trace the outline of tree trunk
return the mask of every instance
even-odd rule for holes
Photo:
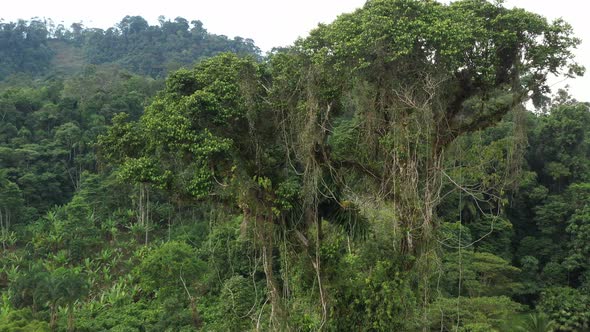
[[[58,319],[57,312],[57,307],[56,303],[52,303],[50,306],[50,327],[51,331],[56,331],[57,325],[57,317]]]
[[[270,317],[271,321],[278,319],[282,316],[282,308],[280,302],[280,294],[278,286],[273,274],[273,264],[272,243],[263,243],[262,247],[263,263],[264,270],[266,278],[266,282],[270,300],[271,306],[271,315]]]
[[[2,246],[4,251],[6,251],[6,243],[5,234],[7,231],[4,226],[4,220],[2,212],[2,208],[0,208],[0,230],[2,237]]]
[[[322,273],[320,252],[321,250],[321,244],[323,237],[322,233],[321,218],[318,218],[316,209],[316,223],[317,227],[316,238],[316,247],[314,267],[316,271],[316,275],[318,283],[320,299],[322,307],[322,326],[326,321],[328,313],[328,309],[325,291],[322,281]]]
[[[201,319],[196,305],[195,300],[192,296],[190,299],[190,302],[191,314],[194,327],[198,329],[200,328],[202,324],[202,320]]]
[[[73,302],[70,302],[68,305],[68,322],[67,331],[69,332],[73,332],[74,330],[74,309]]]
[[[248,227],[253,227],[254,235],[261,251],[262,263],[266,281],[268,296],[271,306],[271,311],[269,319],[270,323],[275,325],[274,329],[279,331],[282,324],[283,311],[281,301],[280,287],[274,277],[273,266],[274,259],[273,254],[274,243],[273,236],[273,229],[274,223],[272,211],[263,207],[259,207],[252,209],[246,204],[242,204],[243,218],[244,218],[240,227],[241,236],[247,235],[248,231]]]
[[[258,218],[262,225],[257,225],[262,229],[261,233],[262,247],[262,263],[264,266],[264,273],[266,276],[266,286],[269,292],[271,307],[271,321],[273,318],[278,319],[282,318],[281,294],[273,273],[273,264],[274,260],[273,253],[273,247],[274,243],[273,239],[272,218],[266,222],[263,217]]]
[[[137,238],[138,242],[140,242],[143,236],[144,244],[146,245],[148,244],[149,236],[149,226],[150,222],[149,209],[149,203],[150,199],[149,194],[149,184],[141,182],[139,185],[139,196],[137,202],[137,212],[138,222],[144,229],[143,235],[138,233]]]
[[[271,305],[271,312],[270,319],[271,323],[278,322],[280,324],[283,314],[280,291],[277,281],[274,277],[273,268],[274,257],[273,256],[273,228],[272,217],[265,218],[263,215],[256,215],[256,226],[259,239],[261,243],[263,266],[266,279],[267,288]]]
[[[149,225],[149,200],[149,188],[146,187],[145,190],[145,217],[146,215],[145,223],[144,228],[145,226],[145,245],[149,244],[148,243]]]

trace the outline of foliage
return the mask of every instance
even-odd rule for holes
[[[63,71],[70,72],[89,64],[115,63],[137,74],[155,77],[162,77],[170,71],[222,52],[233,52],[239,54],[259,55],[260,51],[251,39],[236,37],[231,39],[226,36],[209,33],[198,20],[188,21],[180,16],[171,21],[161,15],[158,26],[149,26],[147,21],[139,16],[126,16],[115,26],[105,30],[96,28],[85,28],[82,23],[73,23],[69,29],[60,24],[55,25],[51,19],[42,21],[36,18],[29,21],[21,20],[14,22],[0,22],[0,80],[19,73],[24,73],[36,76]],[[66,63],[67,59],[80,64]]]
[[[548,314],[550,319],[555,323],[555,328],[560,331],[578,331],[587,329],[590,323],[589,311],[590,301],[587,295],[582,293],[578,290],[567,287],[551,287],[543,291],[539,305],[540,310]]]
[[[554,74],[579,75],[584,70],[573,61],[573,50],[579,43],[567,23],[484,0],[462,0],[447,4],[426,0],[370,0],[361,8],[320,26],[288,48],[276,49],[263,59],[252,41],[209,34],[199,21],[160,18],[158,27],[137,16],[128,16],[110,30],[88,29],[78,22],[69,29],[49,22],[0,23],[0,92],[0,257],[0,330],[137,331],[291,331],[426,331],[583,330],[588,328],[590,273],[589,249],[590,154],[587,131],[590,126],[588,104],[577,103],[562,90],[551,102],[547,77]],[[528,113],[523,106],[530,100],[540,110]]]
[[[503,325],[513,314],[524,309],[521,305],[512,301],[507,297],[501,296],[499,297],[485,297],[467,298],[463,297],[455,298],[446,298],[442,297],[435,301],[429,310],[428,315],[432,330],[439,330],[450,331],[458,329],[462,331],[482,331],[487,328],[490,331],[499,331]]]
[[[545,332],[552,331],[555,324],[551,321],[549,319],[547,315],[540,313],[534,313],[528,315],[526,320],[520,325],[517,328],[518,331],[539,332]]]
[[[149,253],[142,261],[138,268],[138,274],[141,279],[140,286],[147,292],[157,292],[159,296],[164,297],[171,293],[181,294],[185,292],[190,292],[194,288],[196,283],[205,269],[204,262],[199,261],[195,254],[195,251],[187,244],[180,242],[168,242]]]
[[[13,332],[46,332],[50,331],[48,324],[45,322],[34,319],[32,314],[29,309],[21,309],[23,310],[13,311],[8,314],[0,320],[0,331]]]
[[[0,22],[0,79],[4,79],[8,75],[20,72],[35,74],[43,73],[49,66],[53,53],[48,44],[48,37],[49,33],[45,23],[37,19],[34,19],[29,22],[22,20],[15,22]]]

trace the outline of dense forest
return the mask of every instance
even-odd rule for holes
[[[590,104],[574,100],[565,90],[551,91],[548,80],[551,75],[580,76],[584,70],[571,53],[580,42],[566,21],[550,21],[534,13],[484,0],[459,0],[447,5],[429,0],[368,0],[363,7],[320,26],[290,46],[262,54],[252,40],[209,34],[200,21],[160,18],[158,27],[137,16],[127,16],[114,27],[103,31],[75,24],[68,28],[41,20],[0,23],[0,331],[589,331],[590,319]]]
[[[132,72],[142,75],[163,78],[169,72],[222,52],[232,52],[242,55],[260,55],[260,51],[251,39],[237,37],[230,39],[225,36],[208,33],[201,21],[195,20],[189,23],[186,19],[179,17],[172,21],[160,15],[159,26],[150,26],[146,20],[139,16],[126,16],[114,27],[105,30],[85,27],[82,23],[74,23],[68,30],[61,24],[56,25],[50,20],[38,20],[11,22],[7,23],[0,21],[0,80],[15,74],[39,75],[53,73],[75,74],[89,64],[99,64],[114,63]]]

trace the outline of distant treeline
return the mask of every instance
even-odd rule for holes
[[[72,53],[81,54],[81,60],[87,64],[115,63],[135,73],[157,77],[162,77],[169,71],[221,52],[234,52],[240,54],[251,54],[257,56],[261,53],[252,40],[239,37],[231,39],[226,36],[209,33],[197,19],[190,22],[180,16],[172,21],[160,16],[158,25],[150,26],[146,20],[139,16],[126,16],[115,26],[107,29],[87,28],[81,23],[74,23],[68,29],[61,24],[56,25],[50,20],[33,19],[29,21],[21,20],[17,22],[0,22],[0,80],[16,73],[25,73],[35,76],[51,73],[55,68],[56,58],[70,58]]]

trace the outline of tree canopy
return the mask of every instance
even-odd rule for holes
[[[552,96],[547,78],[553,75],[581,75],[585,69],[574,61],[573,51],[579,42],[568,23],[485,0],[462,0],[447,4],[429,0],[370,0],[361,8],[315,28],[308,36],[263,57],[252,41],[207,33],[200,21],[161,18],[155,27],[139,16],[128,16],[107,31],[76,24],[69,29],[35,21],[1,25],[6,37],[19,29],[45,30],[31,50],[51,50],[36,70],[11,62],[19,53],[0,59],[0,78],[15,74],[0,83],[0,274],[0,330],[241,331],[255,330],[288,331],[459,331],[584,330],[590,323],[587,313],[590,263],[588,259],[590,178],[588,139],[589,104],[573,100],[564,90]]]

